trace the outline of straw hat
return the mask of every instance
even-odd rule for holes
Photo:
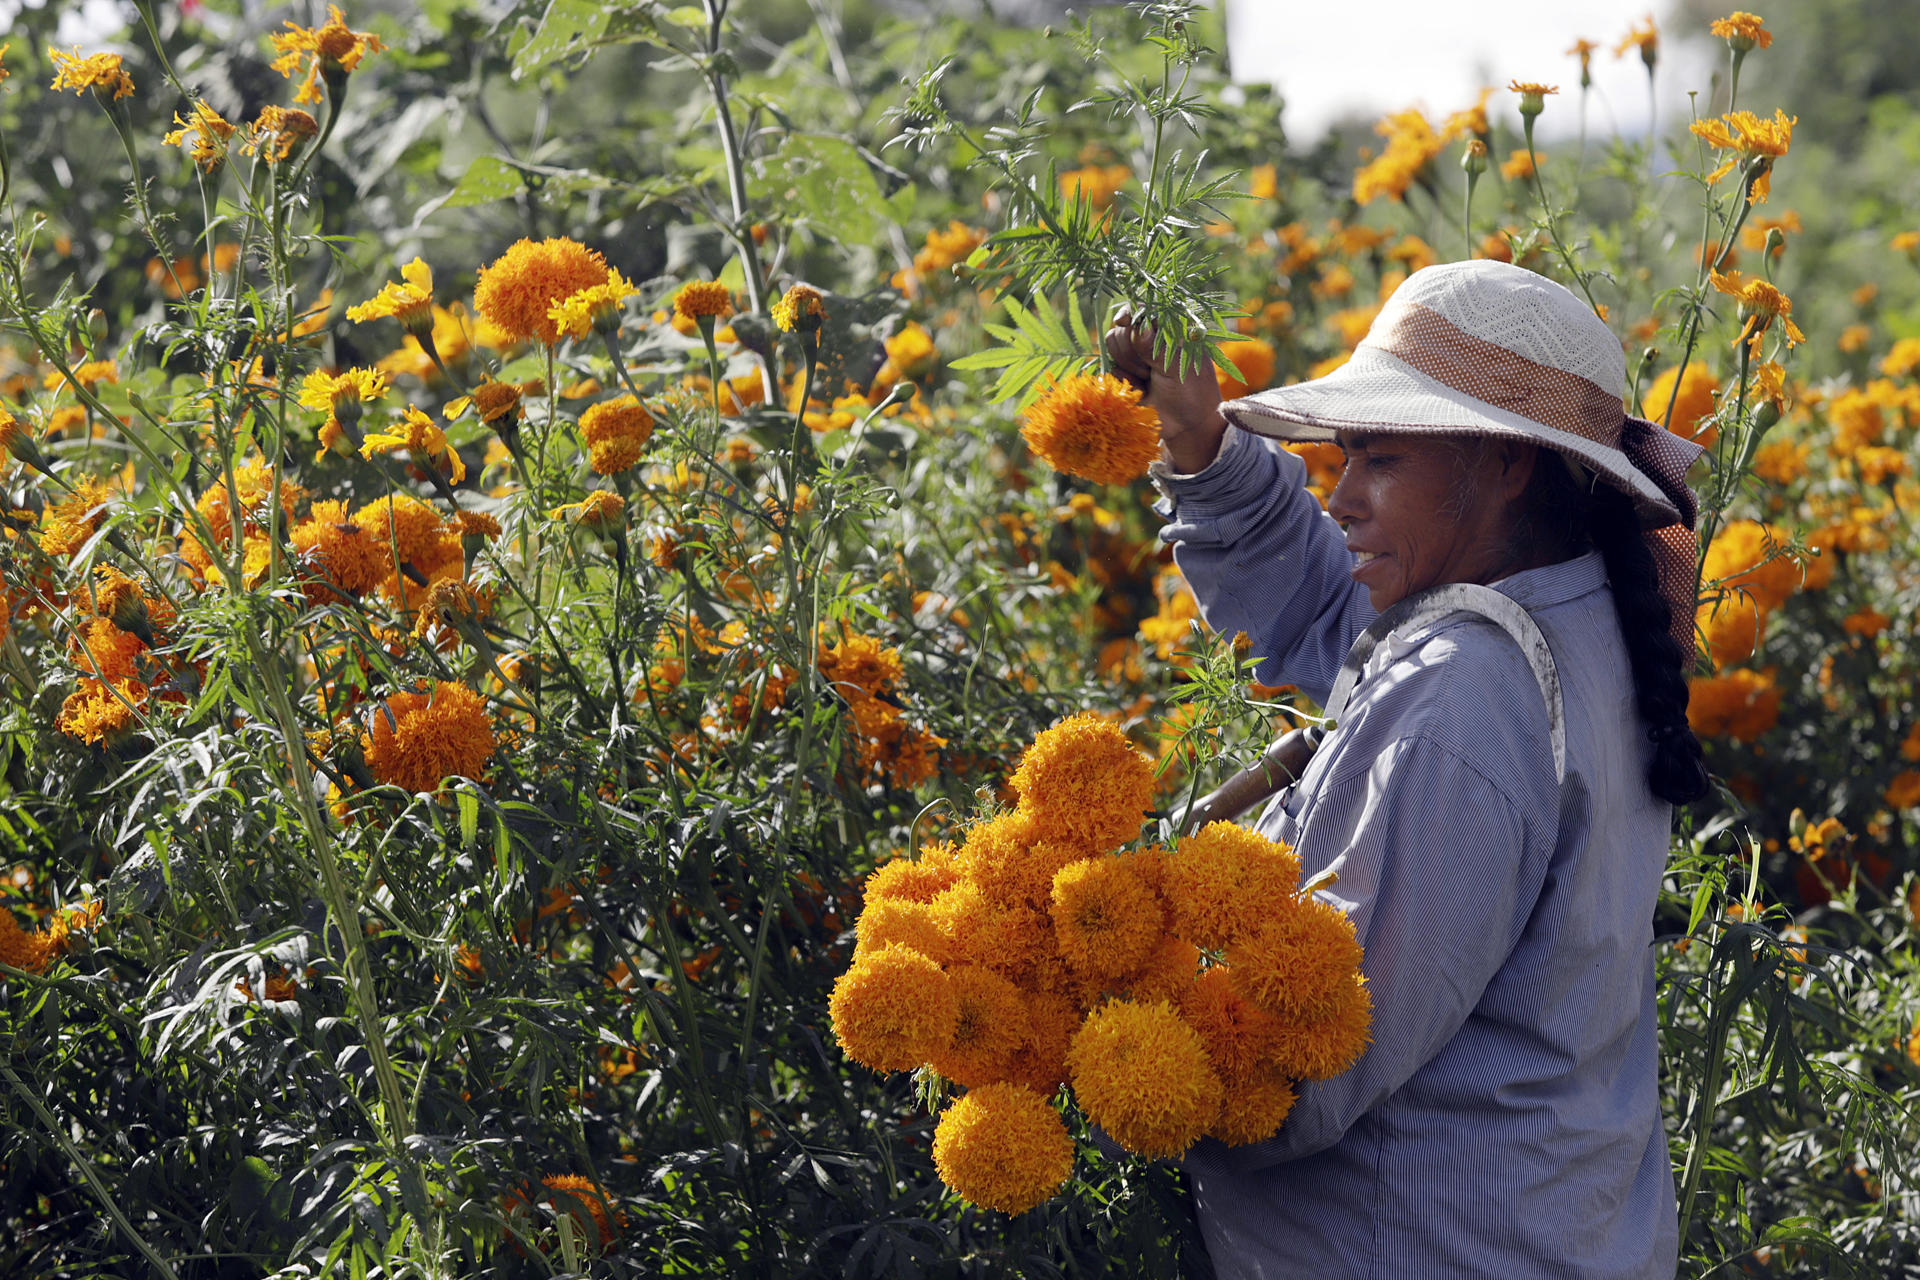
[[[1339,431],[1513,438],[1550,448],[1633,498],[1685,651],[1692,644],[1695,499],[1683,477],[1704,449],[1624,410],[1625,370],[1621,344],[1589,306],[1566,288],[1526,269],[1488,259],[1434,265],[1411,274],[1388,300],[1349,361],[1325,377],[1229,400],[1221,408],[1228,421],[1255,433],[1296,441],[1329,441]]]
[[[1694,503],[1683,476],[1702,448],[1623,411],[1625,371],[1621,344],[1589,306],[1564,287],[1529,270],[1489,259],[1433,265],[1412,274],[1388,300],[1349,361],[1325,377],[1227,401],[1221,411],[1236,425],[1256,433],[1296,441],[1330,441],[1338,431],[1491,436],[1520,439],[1556,450],[1633,496],[1647,526],[1693,522]]]

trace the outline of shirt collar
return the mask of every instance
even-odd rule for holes
[[[1570,560],[1522,571],[1489,585],[1512,598],[1530,611],[1565,603],[1599,589],[1608,583],[1604,559],[1598,551],[1590,551]]]

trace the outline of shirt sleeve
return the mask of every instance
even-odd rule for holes
[[[1362,966],[1373,1002],[1372,1044],[1353,1067],[1330,1080],[1300,1084],[1296,1103],[1276,1137],[1237,1148],[1206,1140],[1188,1154],[1203,1171],[1250,1172],[1331,1147],[1363,1115],[1401,1088],[1454,1037],[1519,939],[1543,885],[1554,839],[1551,821],[1528,821],[1524,808],[1455,747],[1423,734],[1348,753],[1357,765],[1320,795],[1297,840],[1303,865],[1325,865],[1329,847],[1338,879],[1317,895],[1349,913],[1365,951]]]
[[[1164,498],[1156,509],[1170,521],[1162,531],[1208,625],[1224,636],[1246,633],[1261,661],[1257,677],[1267,684],[1294,684],[1323,704],[1352,641],[1375,616],[1364,590],[1351,580],[1352,559],[1339,527],[1305,488],[1305,462],[1259,436],[1230,425],[1216,460],[1200,472],[1184,476],[1156,463],[1153,474]]]

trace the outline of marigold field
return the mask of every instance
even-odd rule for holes
[[[1229,880],[1196,852],[1048,864],[1024,892],[1070,969],[1152,985],[1158,1004],[1108,1002],[995,974],[1029,953],[953,950],[970,898],[1034,867],[993,858],[999,840],[1112,850],[1172,833],[1034,797],[1095,766],[1026,750],[1050,725],[1092,725],[1155,816],[1211,786],[1317,707],[1252,679],[1258,654],[1207,631],[1155,531],[1152,414],[1101,367],[1100,331],[1125,303],[1180,364],[1212,361],[1230,396],[1337,368],[1412,269],[1470,255],[1518,262],[1586,297],[1624,343],[1632,409],[1706,445],[1691,718],[1717,778],[1713,797],[1679,813],[1657,921],[1665,1099],[1687,1275],[1920,1276],[1920,305],[1920,36],[1892,0],[1808,0],[1758,17],[1683,4],[1626,32],[1569,31],[1555,65],[1493,68],[1504,86],[1299,146],[1277,91],[1228,82],[1221,14],[1183,0],[1103,7],[1029,28],[865,0],[442,0],[333,6],[133,1],[126,29],[64,39],[65,5],[19,9],[0,54],[0,1275],[27,1277],[1064,1276],[1210,1273],[1177,1163],[1101,1154],[1083,1106],[1137,1119],[1135,1150],[1177,1152],[1198,1133],[1259,1134],[1290,1104],[1288,1078],[1215,1033],[1264,995],[1198,972],[1195,944],[1259,949],[1171,875]],[[1648,136],[1617,136],[1587,66],[1619,58],[1659,85],[1679,41],[1711,49],[1718,71]],[[1134,1116],[1126,1055],[1145,1042],[1195,1063],[1175,1115]],[[1328,911],[1325,1004],[1354,1009],[1352,928]],[[859,998],[896,1039],[835,1035],[836,1007]],[[1324,499],[1338,450],[1299,445]]]

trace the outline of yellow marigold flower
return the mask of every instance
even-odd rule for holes
[[[360,745],[369,770],[377,780],[417,794],[437,791],[445,777],[479,778],[495,748],[495,736],[484,699],[464,684],[435,680],[427,692],[396,692],[369,715]]]
[[[609,283],[609,269],[601,254],[565,237],[534,241],[522,238],[500,257],[480,271],[473,300],[481,316],[517,341],[535,337],[548,347],[557,345],[562,331],[551,313],[556,305],[582,291]]]
[[[295,96],[295,102],[318,103],[322,97],[320,86],[323,76],[330,82],[356,69],[367,54],[383,51],[386,47],[377,36],[366,32],[355,32],[347,28],[341,11],[336,5],[329,5],[329,21],[318,28],[303,28],[290,21],[284,23],[290,30],[285,34],[270,34],[269,38],[279,56],[271,64],[274,69],[291,80],[305,60],[306,68],[300,87]]]
[[[1726,18],[1713,20],[1710,25],[1710,34],[1726,39],[1735,54],[1744,54],[1756,48],[1767,49],[1772,44],[1773,34],[1764,29],[1764,18],[1746,11],[1735,11]]]
[[[1061,201],[1068,203],[1083,199],[1096,212],[1109,209],[1117,193],[1133,178],[1130,168],[1122,163],[1104,166],[1096,165],[1067,171],[1057,175]]]
[[[450,652],[475,624],[492,612],[491,592],[476,589],[464,579],[444,578],[432,583],[419,605],[412,632],[415,637]]]
[[[1697,361],[1690,361],[1683,372],[1677,367],[1668,368],[1660,374],[1642,396],[1642,408],[1650,420],[1665,425],[1672,433],[1710,448],[1718,437],[1718,427],[1709,425],[1702,430],[1701,423],[1714,412],[1719,381]]]
[[[1089,977],[1117,982],[1138,973],[1158,943],[1165,927],[1165,914],[1155,894],[1123,858],[1102,857],[1072,863],[1060,869],[1052,881],[1051,915],[1060,952],[1072,966]]]
[[[1353,198],[1363,205],[1383,196],[1400,203],[1405,192],[1446,143],[1418,109],[1411,109],[1388,116],[1374,126],[1374,131],[1388,141],[1378,157],[1356,171],[1353,183]],[[1305,260],[1290,259],[1296,269],[1305,265]],[[1293,273],[1283,264],[1283,273]]]
[[[725,285],[715,281],[694,281],[682,285],[673,296],[673,307],[676,316],[690,322],[727,317],[733,314],[731,294]]]
[[[316,591],[309,591],[309,596],[321,601],[333,598],[335,591],[358,595],[375,587],[388,572],[388,547],[365,528],[349,520],[345,501],[326,500],[313,503],[308,518],[293,527],[289,536],[305,570],[319,580]]]
[[[1173,914],[1173,932],[1195,945],[1210,949],[1228,946],[1255,931],[1292,903],[1299,876],[1299,861],[1288,846],[1274,842],[1236,823],[1213,822],[1182,839],[1167,861],[1165,889]]]
[[[0,59],[3,59],[10,46],[10,42],[0,43]],[[4,81],[10,74],[4,66],[0,64],[0,81]]]
[[[590,331],[613,335],[618,329],[620,316],[625,299],[639,290],[616,269],[609,267],[605,281],[574,292],[551,307],[548,316],[561,332],[577,341],[584,339]]]
[[[789,332],[814,332],[820,328],[826,317],[821,292],[805,284],[796,284],[788,289],[771,307],[771,316],[779,329]]]
[[[1031,450],[1056,469],[1097,483],[1129,483],[1140,478],[1159,451],[1158,413],[1142,405],[1139,391],[1121,380],[1103,375],[1070,377],[1054,385],[1026,410],[1022,435]]]
[[[483,422],[501,433],[510,432],[517,427],[524,397],[539,380],[523,384],[496,381],[489,376],[475,387],[471,395],[457,398],[443,406],[444,415],[450,420],[459,419],[470,406],[475,409]]]
[[[468,510],[457,511],[452,523],[459,537],[463,539],[494,540],[501,535],[502,529],[497,519],[487,513]]]
[[[1657,60],[1658,34],[1653,18],[1650,14],[1641,22],[1636,23],[1614,49],[1615,58],[1625,57],[1629,50],[1637,49],[1643,62],[1651,72]]]
[[[1272,344],[1260,338],[1234,339],[1220,345],[1229,362],[1229,368],[1216,368],[1216,378],[1223,399],[1235,399],[1266,388],[1271,384],[1277,367],[1277,354]]]
[[[619,495],[607,490],[592,490],[580,501],[553,509],[549,514],[553,518],[580,526],[595,534],[606,535],[618,530],[624,523],[626,503]]]
[[[1769,612],[1780,607],[1802,585],[1802,572],[1792,557],[1777,553],[1787,540],[1783,531],[1751,520],[1733,520],[1721,528],[1709,546],[1701,569],[1705,584],[1718,584],[1727,591],[1741,591]]]
[[[0,407],[0,455],[13,457],[36,469],[44,469],[45,460],[29,428],[4,407]]]
[[[1440,137],[1443,142],[1449,142],[1462,137],[1477,141],[1489,132],[1489,124],[1486,113],[1486,104],[1493,91],[1491,87],[1483,87],[1479,92],[1477,102],[1472,106],[1449,115],[1441,126]],[[1346,252],[1356,252],[1343,246]]]
[[[1325,1080],[1351,1067],[1370,1045],[1372,1002],[1364,977],[1354,972],[1341,984],[1335,1006],[1325,1021],[1310,1024],[1281,1021],[1275,1060],[1276,1068],[1292,1078],[1304,1080]]]
[[[358,421],[360,405],[383,398],[390,385],[388,375],[381,369],[350,368],[334,373],[318,370],[307,373],[297,399],[301,407],[318,412],[325,412],[332,418]]]
[[[1713,148],[1731,153],[1708,177],[1709,182],[1716,182],[1740,163],[1749,163],[1752,184],[1748,194],[1749,204],[1765,202],[1770,191],[1770,172],[1774,160],[1786,154],[1790,146],[1793,127],[1798,120],[1777,109],[1772,120],[1764,120],[1750,111],[1738,111],[1713,119],[1693,121],[1689,126],[1691,132],[1705,140]]]
[[[1790,347],[1806,341],[1805,336],[1792,319],[1792,302],[1786,295],[1764,279],[1744,279],[1738,271],[1723,274],[1716,270],[1710,272],[1710,278],[1715,289],[1739,300],[1739,317],[1743,323],[1741,332],[1734,341],[1734,346],[1745,340],[1756,356],[1760,337],[1776,318],[1782,321]]]
[[[1087,1116],[1130,1152],[1156,1158],[1178,1158],[1217,1120],[1225,1091],[1197,1032],[1180,1017],[1170,1002],[1143,1004],[1112,999],[1089,1016],[1075,1036],[1067,1058],[1074,1096]]]
[[[221,116],[203,99],[194,104],[191,120],[184,120],[176,111],[174,121],[178,128],[163,135],[163,145],[176,145],[189,150],[193,160],[203,173],[212,173],[226,159],[226,147],[236,127]]]
[[[946,971],[955,997],[957,1014],[952,1037],[943,1045],[934,1046],[928,1060],[938,1074],[965,1087],[974,1088],[1008,1079],[1016,1053],[1028,1042],[1030,1031],[1026,1002],[1019,989],[1005,977],[979,965],[958,965]]]
[[[933,1148],[935,1166],[944,1183],[968,1203],[1011,1215],[1023,1213],[1056,1194],[1073,1172],[1073,1144],[1062,1119],[1040,1094],[1019,1084],[999,1083],[968,1091],[947,1109],[936,1127]]]
[[[932,371],[939,358],[938,351],[929,332],[918,323],[910,321],[895,334],[884,340],[887,362],[893,375],[911,380],[923,377]]]
[[[1726,736],[1739,741],[1752,742],[1773,727],[1778,719],[1781,697],[1770,670],[1765,672],[1736,669],[1722,676],[1693,678],[1689,682],[1688,720],[1693,731],[1702,738]]]
[[[855,923],[857,941],[854,956],[856,960],[872,952],[891,945],[906,946],[942,964],[949,960],[950,944],[926,902],[900,898],[879,897],[868,900]]]
[[[865,881],[865,900],[869,905],[881,899],[896,899],[929,904],[936,895],[953,884],[958,879],[958,870],[950,863],[936,863],[923,858],[918,861],[906,858],[896,858],[878,867]]]
[[[1351,921],[1339,908],[1310,896],[1235,941],[1226,951],[1230,979],[1240,993],[1255,1005],[1290,1023],[1320,1023],[1337,1014],[1346,986],[1358,968],[1363,954]]]
[[[654,429],[654,418],[631,393],[587,407],[580,417],[580,430],[589,450],[591,469],[598,474],[613,475],[625,471],[637,463]]]
[[[1038,734],[1008,782],[1021,798],[1020,811],[1031,817],[1040,839],[1074,847],[1088,854],[1107,852],[1136,837],[1155,793],[1152,762],[1132,745],[1115,724],[1091,713],[1080,713]]]
[[[955,962],[981,965],[1019,982],[1058,956],[1047,915],[1023,904],[1005,904],[992,901],[973,880],[964,878],[935,896],[929,905],[934,919],[950,942]]]
[[[112,360],[96,360],[83,363],[73,368],[70,378],[58,369],[47,372],[41,384],[48,390],[59,391],[74,383],[88,390],[93,390],[103,382],[116,385],[120,382],[117,366]]]
[[[394,575],[393,550],[397,548],[399,563],[413,568],[423,576],[430,576],[437,570],[461,559],[460,542],[433,506],[410,494],[399,494],[364,505],[353,514],[353,523],[369,532],[382,552],[385,574]]]
[[[949,977],[933,960],[906,947],[892,945],[858,959],[836,982],[828,1003],[835,1035],[848,1057],[878,1072],[914,1070],[951,1040],[958,1017],[958,1002]]]
[[[244,153],[259,155],[273,163],[285,162],[300,144],[319,135],[318,123],[310,113],[297,108],[284,108],[267,104],[252,125],[242,148]]]
[[[369,433],[360,447],[362,457],[370,459],[376,454],[404,449],[411,455],[415,463],[436,466],[443,455],[447,461],[452,483],[460,483],[465,477],[465,465],[457,450],[450,446],[443,431],[424,412],[409,404],[401,421],[388,431]]]
[[[1768,483],[1784,488],[1807,477],[1812,453],[1811,445],[1789,440],[1779,440],[1763,444],[1756,452],[1753,464],[1753,474]]]
[[[1074,1035],[1081,1025],[1082,1014],[1074,1002],[1055,992],[1036,990],[1022,992],[1026,1005],[1029,1036],[1013,1057],[1007,1079],[1025,1085],[1044,1095],[1052,1095],[1067,1079],[1066,1057]]]
[[[1544,110],[1544,96],[1555,95],[1559,92],[1557,86],[1551,86],[1535,82],[1522,82],[1511,79],[1507,88],[1521,96],[1520,113],[1527,117],[1536,116]]]
[[[1207,1134],[1230,1146],[1249,1144],[1266,1140],[1278,1132],[1297,1099],[1290,1080],[1277,1066],[1266,1066],[1226,1082],[1224,1101],[1220,1115]]]
[[[121,55],[111,53],[99,53],[82,57],[76,45],[71,53],[49,48],[48,54],[57,71],[50,87],[56,91],[71,88],[79,95],[91,88],[102,101],[117,101],[133,94],[136,85],[123,68]]]
[[[133,727],[135,709],[144,708],[147,694],[146,686],[131,680],[121,680],[111,686],[91,677],[82,677],[75,689],[65,700],[56,720],[56,729],[89,745],[110,746],[127,735]]]
[[[72,658],[76,668],[108,683],[132,680],[138,675],[138,658],[148,647],[140,637],[118,627],[108,618],[96,617],[85,622],[73,637]]]
[[[50,963],[52,951],[48,938],[39,932],[23,930],[10,909],[0,904],[0,964],[35,974],[43,973]],[[1069,1170],[1071,1164],[1069,1151]]]
[[[433,333],[438,329],[433,302],[433,281],[430,267],[423,259],[416,257],[402,268],[400,282],[386,282],[374,297],[363,303],[347,308],[347,320],[356,323],[387,317],[397,318],[410,334]],[[446,350],[439,350],[443,358],[449,358]]]

